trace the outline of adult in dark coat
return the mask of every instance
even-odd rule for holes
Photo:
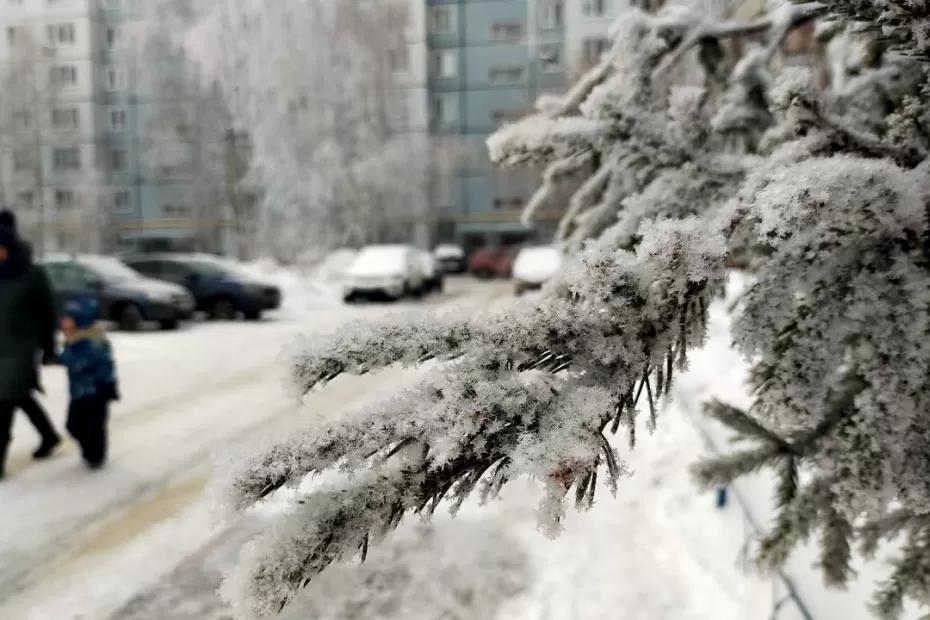
[[[55,345],[56,314],[52,292],[44,270],[32,263],[28,249],[19,239],[14,227],[2,225],[0,229],[0,477],[2,479],[14,413],[17,408],[23,408],[36,424],[36,415],[42,415],[37,427],[43,434],[43,445],[49,442],[57,443],[59,439],[41,408],[31,397],[31,393],[38,387],[37,356],[41,351],[44,361],[54,361]]]

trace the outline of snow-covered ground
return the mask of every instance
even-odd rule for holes
[[[69,440],[49,462],[33,463],[29,457],[38,440],[24,416],[17,416],[5,480],[0,485],[0,618],[99,618],[112,604],[120,604],[161,571],[167,571],[200,543],[196,536],[206,536],[210,530],[181,528],[153,549],[142,540],[156,527],[198,502],[212,473],[210,466],[213,452],[296,416],[296,409],[281,380],[280,354],[295,335],[327,331],[350,320],[396,311],[415,304],[353,306],[349,308],[288,286],[284,308],[258,323],[193,323],[172,334],[154,331],[112,334],[123,398],[112,410],[110,463],[105,470],[91,474],[80,464],[76,446]],[[385,375],[333,383],[333,390],[321,394],[308,404],[333,412],[373,393],[393,379]],[[509,289],[504,283],[474,289],[469,280],[454,281],[445,296],[428,299],[429,304],[485,303]],[[61,369],[46,369],[43,378],[48,395],[42,399],[58,429],[63,429],[67,403],[65,375]],[[126,565],[117,561],[137,551],[137,562]],[[74,580],[75,574],[87,575],[88,579]],[[212,522],[205,511],[201,523]],[[301,295],[313,303],[300,304]]]
[[[285,288],[290,302],[262,323],[195,324],[177,333],[114,334],[124,398],[113,411],[111,463],[105,471],[90,474],[80,466],[74,445],[68,445],[50,462],[35,464],[27,459],[36,439],[23,418],[17,421],[8,478],[0,488],[0,618],[54,620],[111,618],[193,620],[229,617],[215,591],[242,542],[266,523],[268,509],[256,512],[242,522],[218,525],[208,489],[215,453],[260,435],[298,427],[303,419],[281,385],[279,355],[295,333],[326,332],[350,319],[375,316],[395,307],[380,305],[344,307],[306,284],[308,277],[266,269]],[[570,514],[560,537],[551,541],[535,530],[534,504],[538,496],[533,481],[517,482],[489,507],[467,504],[456,520],[438,514],[432,534],[413,519],[373,552],[366,567],[340,566],[311,586],[287,618],[493,618],[518,620],[620,618],[627,620],[769,619],[780,594],[777,584],[746,571],[745,543],[750,532],[737,505],[716,509],[712,495],[696,493],[686,469],[706,448],[692,417],[697,394],[726,394],[743,371],[726,350],[725,317],[718,315],[705,361],[682,381],[654,436],[644,438],[628,459],[636,474],[622,484],[616,500],[604,489],[590,513]],[[304,409],[331,415],[411,379],[414,372],[391,370],[365,378],[342,377],[309,399]],[[480,283],[453,279],[446,294],[427,303],[485,307],[509,293],[510,283]],[[63,373],[53,369],[44,375],[49,394],[45,401],[60,429],[66,405]],[[789,603],[775,617],[786,620],[800,617]]]

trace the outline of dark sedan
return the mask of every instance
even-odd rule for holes
[[[126,266],[116,258],[93,255],[78,255],[49,258],[41,263],[48,275],[59,307],[72,298],[91,296],[98,300],[102,318],[113,321],[122,329],[131,331],[140,328],[145,321],[158,322],[162,329],[175,329],[180,321],[191,317],[194,310],[194,299],[184,288],[147,278]]]
[[[280,289],[274,285],[257,281],[241,272],[228,262],[213,256],[196,254],[154,254],[130,258],[125,261],[132,268],[149,277],[183,286],[195,297],[197,309],[207,313],[211,318],[225,320],[235,319],[240,312],[247,320],[258,320],[264,311],[277,309],[282,302]]]

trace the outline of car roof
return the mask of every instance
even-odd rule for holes
[[[119,260],[116,256],[97,254],[58,253],[50,253],[37,262],[40,264],[50,264],[61,263],[80,262],[83,260],[110,259]]]
[[[150,253],[128,256],[123,259],[127,262],[141,262],[149,260],[174,260],[178,261],[203,260],[216,260],[222,258],[214,255],[199,253],[178,253],[164,252],[162,253]]]

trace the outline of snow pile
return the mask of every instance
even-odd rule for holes
[[[305,314],[308,310],[331,307],[338,305],[340,290],[337,284],[320,278],[318,272],[298,267],[283,266],[270,258],[261,258],[250,262],[237,264],[238,270],[250,277],[279,287],[282,294],[282,312],[288,316],[297,317]]]

